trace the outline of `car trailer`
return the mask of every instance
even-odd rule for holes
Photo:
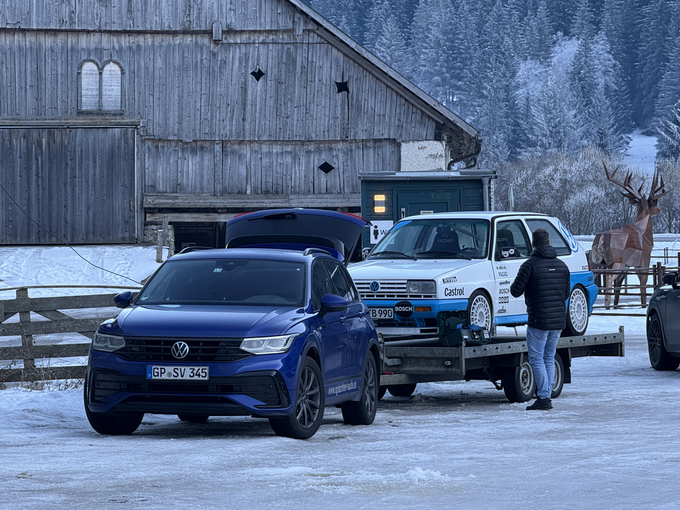
[[[485,330],[481,332],[462,328],[456,345],[443,345],[439,338],[385,341],[382,350],[382,374],[380,380],[380,398],[388,391],[395,396],[410,396],[415,390],[417,383],[462,380],[486,380],[492,382],[498,390],[502,389],[510,402],[526,402],[535,395],[535,380],[528,359],[526,338],[522,336],[488,336]],[[559,396],[565,383],[571,383],[571,360],[578,357],[593,356],[623,357],[625,353],[624,340],[624,329],[621,325],[618,332],[578,336],[562,336],[558,342],[555,360],[555,381],[552,392],[552,398]]]

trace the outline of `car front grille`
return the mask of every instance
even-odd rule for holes
[[[189,345],[189,352],[187,356],[181,359],[182,363],[197,362],[235,362],[254,355],[240,349],[242,338],[188,338],[132,337],[125,336],[125,347],[114,352],[116,356],[127,361],[164,362],[179,361],[171,353],[172,346],[179,341],[183,341]]]
[[[432,299],[437,296],[434,294],[415,294],[407,292],[407,280],[388,280],[384,281],[373,280],[356,280],[355,284],[363,299],[369,300],[372,299]],[[379,290],[375,291],[371,291],[371,284],[375,281],[379,283]]]
[[[263,403],[260,407],[286,407],[290,404],[282,376],[276,372],[271,372],[225,377],[217,377],[204,381],[156,381],[137,376],[129,376],[115,371],[98,369],[93,371],[90,389],[90,402],[101,403],[115,393],[122,392],[137,394],[130,397],[130,401],[139,401],[173,403],[199,402],[214,403],[222,401],[222,395],[229,394],[246,395]]]

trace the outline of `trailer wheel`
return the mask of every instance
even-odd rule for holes
[[[563,387],[565,379],[565,373],[564,364],[562,358],[559,354],[556,354],[555,359],[555,370],[554,381],[552,390],[551,394],[551,398],[557,398],[561,394]]]
[[[407,397],[412,395],[416,388],[417,384],[402,384],[398,385],[391,385],[387,387],[387,389],[391,395],[399,397]]]
[[[580,336],[585,334],[588,323],[588,302],[585,289],[580,285],[576,285],[571,291],[569,297],[569,301],[567,313],[567,327],[563,332],[563,336]]]
[[[502,385],[506,396],[510,402],[526,402],[532,398],[536,391],[536,385],[532,369],[528,361],[524,361],[519,367],[508,369],[502,377]]]

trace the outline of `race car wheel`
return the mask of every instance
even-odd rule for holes
[[[183,421],[186,421],[194,423],[203,423],[207,421],[210,415],[204,414],[177,414],[178,418]]]
[[[532,398],[536,391],[536,385],[532,369],[528,361],[524,361],[519,367],[511,368],[506,371],[502,378],[502,385],[507,399],[511,402],[526,402]]]
[[[647,336],[649,357],[652,368],[659,371],[671,371],[677,369],[680,364],[680,359],[671,357],[665,347],[664,343],[662,327],[660,318],[656,312],[652,312],[647,321]]]
[[[585,334],[588,323],[588,302],[585,289],[581,285],[576,285],[571,291],[568,303],[567,326],[563,333],[566,336],[580,336]]]
[[[310,358],[306,358],[302,365],[298,378],[297,387],[297,394],[293,414],[282,418],[269,418],[270,425],[276,435],[298,439],[306,439],[312,437],[317,431],[323,419],[325,399],[321,372],[316,362]]]
[[[471,296],[468,303],[468,311],[469,324],[473,324],[484,328],[491,333],[492,323],[492,308],[487,294],[480,290],[476,290]]]
[[[374,421],[377,409],[379,380],[375,359],[370,351],[366,357],[364,364],[363,377],[363,387],[360,401],[352,401],[344,403],[341,407],[342,414],[345,424],[356,425],[370,425]]]
[[[399,397],[406,397],[411,396],[414,392],[418,384],[401,384],[399,385],[391,385],[387,387],[387,389],[391,395]]]

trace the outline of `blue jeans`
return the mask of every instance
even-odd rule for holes
[[[529,362],[532,368],[537,388],[537,396],[540,398],[550,398],[554,381],[556,347],[560,337],[561,330],[542,330],[531,327],[527,327],[526,333]]]

